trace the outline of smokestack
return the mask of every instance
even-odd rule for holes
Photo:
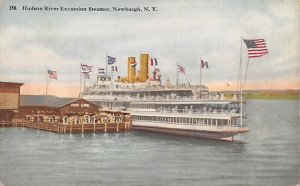
[[[148,78],[148,68],[149,54],[141,54],[140,57],[140,78],[139,76],[140,82],[146,82]]]
[[[135,66],[133,66],[131,65],[135,63],[135,57],[129,57],[128,60],[128,82],[130,83],[134,83],[135,73]]]

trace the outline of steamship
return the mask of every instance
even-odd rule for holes
[[[101,75],[97,75],[97,83],[92,86],[85,88],[81,93],[81,97],[107,109],[125,111],[130,112],[132,120],[132,129],[141,130],[171,134],[211,139],[226,140],[233,140],[233,136],[237,134],[249,131],[244,121],[245,115],[242,109],[246,103],[237,98],[237,96],[230,100],[224,98],[222,94],[215,95],[211,94],[205,85],[192,85],[188,84],[172,85],[171,81],[167,79],[166,83],[162,84],[160,70],[154,67],[150,72],[149,54],[140,54],[140,69],[136,74],[136,62],[135,57],[128,57],[128,77],[119,77],[114,81],[111,76]]]

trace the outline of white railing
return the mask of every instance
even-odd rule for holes
[[[202,114],[213,114],[215,115],[220,114],[224,115],[224,114],[228,115],[229,114],[235,115],[239,113],[235,110],[213,110],[207,111],[199,110],[201,111],[197,110],[185,110],[183,109],[175,111],[177,110],[172,111],[174,110],[158,110],[160,109],[156,110],[156,112],[169,113],[177,113],[181,114],[179,113],[186,114],[193,114],[197,115]]]
[[[155,96],[139,97],[121,96],[100,95],[99,95],[82,95],[82,98],[90,100],[97,100],[102,101],[100,100],[107,101],[172,101],[176,102],[177,101],[205,101],[212,100],[212,101],[216,100],[229,101],[233,101],[230,99],[221,99],[220,97],[212,96],[211,97],[207,96],[203,96],[202,98],[190,96],[182,97],[183,96],[177,97],[153,97]]]
[[[196,123],[182,122],[164,121],[158,121],[149,119],[147,120],[132,120],[135,122],[142,122],[155,123],[164,125],[165,124],[170,124],[176,126],[174,125],[181,126],[199,126],[211,128],[243,128],[247,128],[247,126],[246,125],[241,126],[239,123],[229,124],[219,124],[200,123]]]
[[[131,85],[127,84],[129,85],[124,85],[122,86],[118,85],[118,87],[114,86],[106,85],[106,87],[96,86],[89,87],[84,90],[85,91],[99,91],[106,92],[112,90],[124,90],[129,91],[136,90],[149,91],[154,90],[152,91],[163,90],[184,90],[188,89],[199,90],[200,92],[200,86],[198,85],[182,85],[160,86],[142,85],[135,85],[133,84]],[[209,88],[201,86],[201,91],[208,91],[208,89]]]

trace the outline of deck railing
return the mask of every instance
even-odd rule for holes
[[[239,101],[236,99],[228,99],[222,98],[218,96],[202,96],[201,98],[194,96],[190,96],[170,97],[166,97],[160,96],[162,97],[156,96],[158,97],[152,96],[141,97],[129,96],[124,96],[104,95],[93,95],[90,94],[86,95],[82,95],[83,98],[92,100],[107,101],[171,101],[169,102],[174,101],[174,102],[181,101],[220,101],[218,100],[227,101]]]
[[[239,111],[237,110],[221,110],[217,109],[211,110],[203,110],[193,109],[195,110],[189,109],[179,109],[175,110],[169,109],[162,110],[160,109],[156,109],[156,112],[169,113],[174,113],[191,114],[234,114],[232,115],[237,114],[239,114]]]
[[[169,120],[164,121],[148,120],[138,120],[138,122],[143,122],[160,123],[176,125],[184,125],[201,126],[212,127],[221,128],[225,127],[226,128],[241,128],[240,124],[222,124],[216,123],[218,124],[213,123],[209,124],[203,123],[193,123],[185,122],[181,122],[167,121]],[[248,126],[244,125],[242,127],[244,128]]]
[[[136,108],[130,110],[137,112],[158,113],[167,113],[182,114],[199,115],[207,114],[208,115],[219,115],[217,114],[224,115],[235,115],[239,114],[239,110],[234,109],[230,110],[222,109],[209,110],[191,109],[155,109],[134,109]]]
[[[131,84],[133,85],[128,84],[127,86],[119,86],[121,85],[115,86],[109,86],[112,84],[109,84],[100,86],[102,85],[97,86],[97,85],[89,87],[88,87],[83,91],[100,91],[119,90],[131,91],[134,90],[150,91],[165,90],[188,90],[186,89],[200,90],[200,86],[198,85],[190,85],[186,84],[178,85],[170,85],[166,86],[162,85],[163,86],[153,85],[149,85]],[[204,86],[201,86],[201,91],[208,91],[208,88]]]

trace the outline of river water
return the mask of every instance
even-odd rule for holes
[[[299,106],[298,101],[281,101],[251,100],[247,103],[247,124],[251,131],[247,133],[236,136],[246,143],[212,141],[136,131],[114,134],[59,134],[24,128],[0,128],[0,182],[6,186],[29,186],[40,185],[44,186],[71,185],[173,185],[263,185],[296,185],[299,181]]]

